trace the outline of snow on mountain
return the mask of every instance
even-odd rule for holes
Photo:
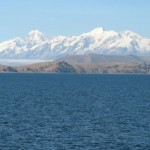
[[[37,30],[32,30],[34,31],[29,32],[26,38],[27,43],[28,42],[35,43],[40,43],[47,40],[47,39],[43,33]]]
[[[120,32],[120,33],[113,31],[106,31],[105,29],[101,28],[97,28],[87,33],[84,33],[79,36],[73,36],[69,37],[61,36],[57,36],[52,38],[48,38],[42,33],[37,30],[32,31],[28,33],[27,37],[23,38],[17,38],[0,43],[0,59],[38,59],[47,60],[45,59],[54,60],[60,58],[64,56],[82,54],[94,53],[98,54],[113,55],[150,55],[150,39],[145,38],[133,32],[129,31]]]

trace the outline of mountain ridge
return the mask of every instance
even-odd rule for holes
[[[6,41],[0,43],[0,59],[34,59],[55,60],[61,58],[65,56],[85,54],[89,54],[91,53],[95,54],[112,55],[134,55],[141,56],[150,55],[150,39],[146,38],[143,37],[131,31],[118,32],[112,31],[108,31],[102,28],[97,28],[89,32],[85,33],[84,33],[78,36],[57,36],[50,38],[46,37],[43,33],[37,30],[34,30],[28,33],[27,37],[23,38],[16,38]]]

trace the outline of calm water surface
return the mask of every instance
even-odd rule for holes
[[[67,75],[59,74],[0,74],[0,150],[57,150],[136,150],[150,150],[150,76],[146,75],[81,75],[65,74]]]

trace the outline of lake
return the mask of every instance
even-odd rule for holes
[[[29,149],[44,150],[111,150],[135,150],[144,149],[146,150],[150,149],[150,75],[103,75],[81,74],[0,74],[0,150],[25,150]]]

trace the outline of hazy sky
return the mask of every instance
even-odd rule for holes
[[[146,37],[150,38],[150,0],[0,0],[0,41],[6,40],[18,36],[24,37],[30,31],[34,29],[38,29],[50,37],[56,35],[78,35],[81,33],[89,31],[97,27],[102,27],[108,30],[122,31],[125,30],[131,30],[140,34]]]

